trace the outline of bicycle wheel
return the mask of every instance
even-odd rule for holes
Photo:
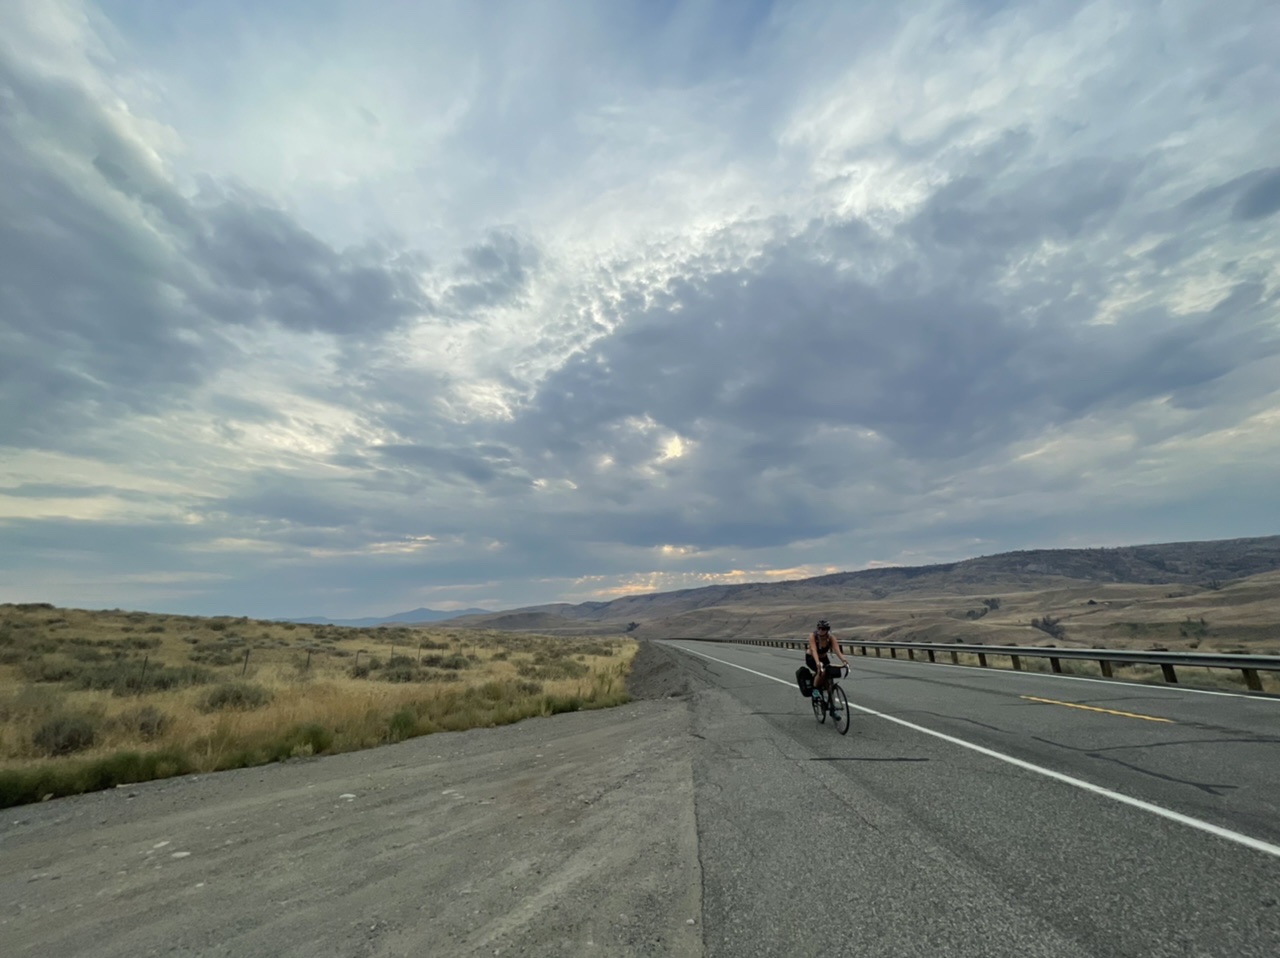
[[[850,723],[850,712],[847,698],[842,687],[836,683],[832,690],[833,703],[839,713],[839,719],[833,719],[836,728],[842,735],[847,733]]]
[[[811,703],[816,720],[821,724],[825,723],[826,715],[826,707],[825,700],[821,698],[815,698],[811,697]]]

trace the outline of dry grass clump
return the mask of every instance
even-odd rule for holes
[[[504,724],[535,716],[620,704],[628,700],[623,682],[637,645],[631,640],[558,638],[442,628],[355,629],[221,617],[210,619],[119,611],[91,612],[29,604],[0,606],[0,807],[178,774],[210,771],[373,746],[433,732]]]

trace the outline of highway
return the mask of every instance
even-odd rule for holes
[[[856,711],[847,737],[817,723],[792,678],[802,656],[794,651],[716,643],[666,642],[702,688],[693,698],[694,785],[703,891],[704,940],[708,955],[1276,956],[1280,948],[1280,700],[853,656],[844,686]]]

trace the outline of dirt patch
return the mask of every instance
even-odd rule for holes
[[[656,699],[688,696],[692,692],[687,664],[682,666],[680,653],[651,641],[641,641],[627,680],[627,692],[635,699]]]
[[[13,957],[51,955],[111,958],[150,954],[197,956],[277,955],[286,958],[427,955],[545,958],[582,955],[693,956],[703,954],[689,711],[684,703],[658,700],[487,729],[432,735],[383,748],[243,770],[187,777],[47,802],[7,813],[0,825],[0,920]]]

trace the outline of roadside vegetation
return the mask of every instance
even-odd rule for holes
[[[206,772],[371,747],[434,732],[500,725],[561,712],[614,706],[628,701],[624,681],[637,644],[627,639],[564,638],[442,628],[357,629],[232,618],[201,618],[120,611],[92,612],[38,604],[0,605],[0,807],[184,774]]]

